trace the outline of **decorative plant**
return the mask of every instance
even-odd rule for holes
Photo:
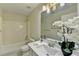
[[[71,55],[73,51],[75,46],[75,41],[74,43],[72,39],[70,40],[69,36],[73,34],[73,30],[79,30],[79,24],[78,26],[79,20],[78,22],[79,18],[79,17],[74,17],[73,19],[69,19],[66,21],[65,22],[61,21],[57,21],[52,24],[54,28],[55,27],[60,27],[61,29],[60,28],[61,33],[60,31],[62,39],[62,40],[61,44],[59,41],[59,43],[61,47],[61,49],[63,53],[63,55],[67,56]],[[69,42],[68,40],[69,38]],[[59,35],[60,35],[60,34],[59,33]]]

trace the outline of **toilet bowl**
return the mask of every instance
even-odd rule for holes
[[[30,49],[28,45],[24,45],[20,48],[19,55],[21,56],[25,56],[23,55],[29,56],[30,54],[29,53]]]
[[[17,53],[18,56],[22,56],[26,54],[26,56],[31,55],[29,53],[30,49],[28,45],[24,45],[21,47],[20,48]]]
[[[29,46],[28,45],[24,45],[20,48],[22,52],[26,52],[29,51]]]

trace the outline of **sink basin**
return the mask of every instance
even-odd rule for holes
[[[35,42],[29,44],[29,45],[36,54],[40,56],[62,56],[63,55],[60,47],[57,41],[53,40],[44,40],[41,42],[40,40]],[[50,44],[50,45],[49,46],[49,44]]]
[[[62,52],[57,49],[58,48],[47,46],[49,45],[41,44],[43,45],[39,45],[38,44],[37,49],[46,55],[49,56],[62,55]]]
[[[40,52],[39,53],[43,52],[42,53],[44,54],[42,55],[53,56],[57,55],[60,56],[61,55],[62,56],[61,48],[60,47],[56,41],[45,40],[42,42],[39,41],[33,44],[37,49],[38,50],[42,52]],[[49,44],[50,42],[51,46]]]

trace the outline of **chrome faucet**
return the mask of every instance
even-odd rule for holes
[[[42,39],[46,39],[46,35],[41,35],[41,42],[44,40]]]

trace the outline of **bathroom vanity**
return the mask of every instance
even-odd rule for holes
[[[58,43],[59,41],[53,39],[47,38],[45,39],[43,39],[42,43],[40,40],[38,41],[33,42],[28,44],[30,48],[31,54],[35,56],[63,56],[63,53],[62,53],[60,45]],[[78,52],[79,49],[75,50],[74,50],[72,55],[70,56],[79,56],[79,50]],[[52,45],[49,45],[50,44]]]

